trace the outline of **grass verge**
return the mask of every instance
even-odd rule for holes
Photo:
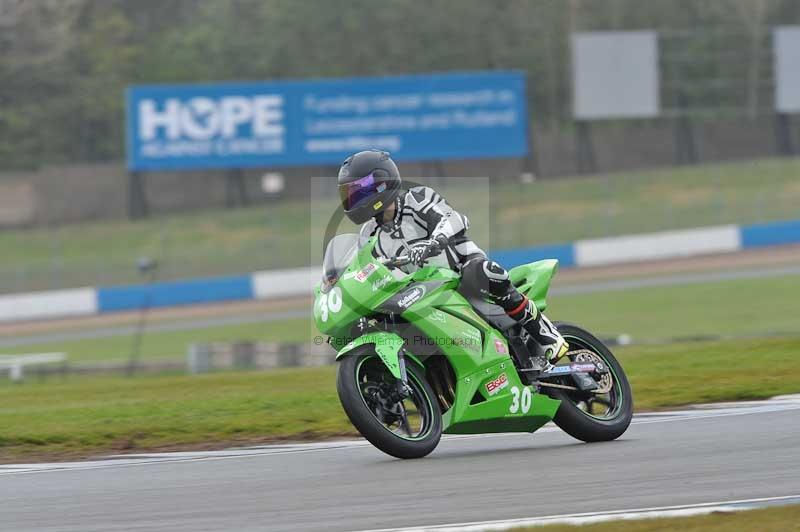
[[[139,450],[189,448],[194,446],[217,447],[266,441],[316,439],[355,434],[339,405],[335,390],[335,366],[309,369],[288,369],[265,372],[236,372],[194,376],[159,376],[128,379],[120,377],[72,377],[64,381],[53,380],[15,385],[4,381],[0,388],[0,460],[7,462],[41,458],[63,458]],[[618,354],[632,382],[637,411],[701,402],[761,398],[800,391],[800,337],[785,339],[720,342],[618,349]]]
[[[660,340],[711,335],[736,336],[776,333],[800,333],[797,316],[800,309],[800,275],[789,275],[776,277],[757,278],[623,290],[551,297],[548,315],[556,319],[575,322],[601,334],[628,333],[636,340]]]
[[[570,241],[574,239],[728,223],[751,223],[797,217],[797,205],[800,199],[800,160],[784,158],[573,178],[543,180],[527,186],[512,181],[492,187],[490,196],[482,189],[464,185],[446,187],[441,190],[455,207],[467,214],[472,221],[471,235],[485,250]],[[211,210],[173,214],[135,222],[112,220],[70,225],[52,229],[7,230],[0,233],[0,249],[4,249],[4,261],[0,268],[0,287],[5,292],[84,285],[140,282],[135,263],[138,256],[147,255],[160,258],[162,278],[215,275],[317,263],[321,257],[311,250],[311,236],[322,234],[337,199],[317,201],[295,200],[232,210]]]
[[[186,330],[146,333],[141,344],[141,355],[143,359],[166,358],[181,358],[185,356],[188,346],[192,343],[248,341],[299,343],[310,343],[313,338],[313,324],[309,319],[302,318],[269,322],[234,324]],[[67,352],[70,362],[81,362],[123,360],[129,356],[133,339],[131,335],[40,343],[21,346],[0,348],[0,354],[36,353],[45,352]]]
[[[727,532],[735,530],[743,531],[782,532],[800,531],[800,505],[789,505],[777,507],[728,513],[716,512],[708,515],[674,518],[663,518],[619,521],[585,525],[554,525],[518,528],[512,529],[516,532],[615,532],[623,529],[627,532],[669,532],[677,530],[684,532]]]

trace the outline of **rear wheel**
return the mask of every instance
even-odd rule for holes
[[[583,363],[595,363],[602,362],[609,369],[608,373],[592,376],[599,385],[595,391],[582,391],[543,387],[543,391],[553,398],[563,401],[554,418],[554,422],[566,432],[577,439],[587,442],[609,441],[617,438],[625,432],[630,424],[633,412],[633,399],[630,385],[622,367],[607,347],[589,332],[575,325],[559,322],[554,324],[570,345],[570,351],[556,364]],[[568,376],[551,381],[558,384],[575,388],[575,382]]]
[[[376,447],[387,454],[400,458],[417,458],[424,457],[435,449],[441,437],[442,429],[441,412],[432,389],[425,379],[423,371],[414,364],[407,364],[408,384],[408,394],[404,397],[398,393],[398,381],[390,372],[370,345],[365,345],[361,351],[344,357],[339,367],[337,381],[337,391],[344,410],[351,422],[362,435]]]

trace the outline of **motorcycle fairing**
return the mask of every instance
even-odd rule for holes
[[[427,266],[399,280],[390,270],[376,261],[371,253],[376,241],[372,239],[358,253],[337,284],[324,295],[316,288],[317,303],[314,308],[315,321],[319,330],[332,336],[335,345],[342,345],[354,323],[363,316],[369,316],[391,299],[395,298],[385,310],[401,311],[400,318],[414,325],[422,334],[417,341],[426,342],[433,341],[452,366],[456,377],[452,407],[443,413],[444,432],[466,434],[470,433],[534,431],[554,417],[560,403],[523,385],[512,360],[508,344],[504,336],[477,313],[469,301],[457,291],[459,275],[450,270]],[[371,331],[348,343],[337,354],[337,360],[363,345],[371,343],[394,377],[400,378],[399,354],[402,347],[414,363],[423,364],[415,354],[415,342],[388,331]],[[558,264],[557,260],[546,260],[516,267],[509,271],[512,282],[542,310],[546,307],[546,294]],[[527,398],[526,409],[519,407],[522,394]],[[417,298],[414,289],[419,289],[423,292]]]

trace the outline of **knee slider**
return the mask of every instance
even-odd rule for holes
[[[484,278],[486,287],[489,292],[497,298],[501,298],[507,296],[509,291],[510,283],[508,272],[494,261],[487,260],[482,263],[481,268],[482,277]]]

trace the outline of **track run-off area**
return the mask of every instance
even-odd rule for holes
[[[33,531],[175,530],[184,531],[217,530],[343,531],[443,527],[495,530],[541,522],[577,522],[630,517],[642,512],[685,515],[723,508],[746,508],[800,501],[800,396],[786,396],[767,401],[706,405],[673,411],[638,414],[627,433],[615,442],[582,444],[550,425],[535,433],[444,437],[438,449],[424,460],[402,461],[387,457],[362,440],[254,447],[221,451],[120,455],[91,461],[0,466],[0,498],[4,503],[0,518],[0,530]]]

